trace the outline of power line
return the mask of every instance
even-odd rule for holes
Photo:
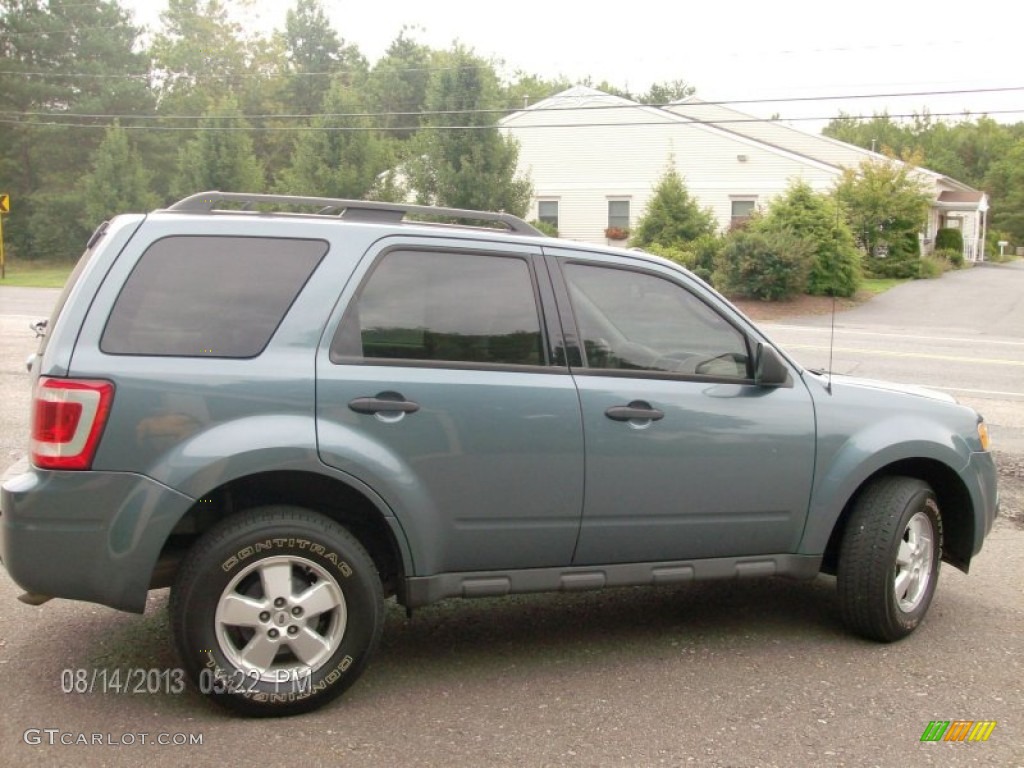
[[[322,113],[284,113],[225,115],[206,114],[202,115],[184,115],[85,113],[41,111],[0,111],[0,115],[8,117],[44,117],[59,118],[149,120],[257,120],[404,117],[439,117],[455,115],[506,115],[524,110],[505,107],[472,109]],[[531,114],[630,109],[664,109],[684,105],[687,109],[744,104],[835,101],[909,97],[974,95],[1024,91],[1024,86],[1003,87],[905,92],[884,92],[869,94],[853,94],[725,100],[647,104],[636,102],[617,104],[550,106],[525,110]],[[748,119],[725,119],[711,122],[736,122],[763,121],[752,117]],[[1013,113],[1019,110],[1001,110],[984,114]],[[928,113],[932,116],[945,116],[965,113]],[[826,118],[798,118],[802,120],[830,119]]]
[[[31,128],[53,127],[83,129],[106,129],[117,124],[127,130],[140,130],[182,132],[304,132],[311,131],[356,133],[367,132],[405,132],[411,129],[407,126],[226,126],[201,126],[120,125],[114,122],[96,123],[42,122],[15,120],[0,117],[0,124],[13,125]],[[742,123],[783,123],[834,120],[869,120],[876,115],[855,115],[800,117],[769,119],[752,117],[711,120],[697,120],[691,119],[686,122],[650,121],[570,123],[547,123],[516,126],[516,130],[563,128],[656,126],[713,126]],[[485,130],[500,127],[494,124],[482,125],[432,125],[426,127],[432,130],[447,131],[466,131]],[[1024,114],[1024,108],[978,112],[979,116],[986,115]],[[965,117],[965,112],[928,113],[932,117]],[[889,114],[890,119],[909,119],[921,116],[915,113]]]

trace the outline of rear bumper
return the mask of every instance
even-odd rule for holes
[[[23,462],[10,469],[0,484],[0,559],[14,581],[26,591],[47,596],[95,602],[125,611],[142,612],[156,561],[163,545],[177,521],[190,508],[194,500],[151,479],[137,474],[89,471],[75,472],[37,470]]]

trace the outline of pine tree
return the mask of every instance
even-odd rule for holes
[[[0,178],[17,206],[17,215],[4,230],[7,254],[24,258],[76,258],[91,230],[80,223],[85,217],[78,182],[90,169],[90,156],[103,139],[103,132],[88,125],[95,120],[77,115],[116,114],[145,114],[152,110],[153,100],[147,83],[148,59],[137,47],[140,30],[132,24],[129,15],[114,0],[99,0],[93,3],[41,3],[34,0],[1,0],[0,7],[0,110],[19,117],[4,126],[0,152]],[[52,125],[63,121],[74,125]]]
[[[262,192],[264,188],[264,170],[253,150],[252,140],[247,133],[249,126],[242,118],[234,98],[228,97],[199,122],[198,137],[186,143],[179,153],[177,175],[173,186],[176,196],[181,197],[208,190],[239,192]]]
[[[290,166],[282,171],[276,187],[280,193],[361,199],[369,195],[377,183],[378,177],[393,166],[394,158],[389,143],[373,130],[369,118],[357,115],[365,109],[357,97],[338,79],[331,87],[322,106],[323,115],[312,121],[313,130],[302,133],[296,142]]]
[[[642,217],[635,228],[631,240],[632,245],[641,247],[657,244],[664,247],[677,248],[694,241],[703,236],[714,234],[716,227],[716,219],[710,210],[700,208],[697,203],[689,194],[682,177],[676,169],[673,156],[664,174],[658,183]]]
[[[427,100],[428,110],[432,113],[415,141],[408,167],[409,179],[420,203],[484,210],[501,210],[521,216],[525,214],[532,191],[531,182],[517,176],[518,146],[512,138],[502,135],[496,124],[498,115],[492,111],[500,101],[500,86],[492,64],[458,45],[440,57],[431,79]]]
[[[107,131],[103,141],[92,156],[92,169],[83,180],[82,187],[87,226],[94,226],[116,214],[128,212],[146,212],[158,203],[150,188],[150,179],[137,150],[130,144],[127,132],[116,123]]]

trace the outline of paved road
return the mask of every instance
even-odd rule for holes
[[[0,409],[0,474],[18,457],[24,454],[27,441],[26,419],[30,401],[25,360],[37,347],[33,332],[28,327],[29,323],[47,317],[61,292],[56,289],[31,289],[0,286],[0,391],[2,398]]]
[[[923,385],[946,391],[985,414],[998,447],[1024,454],[1024,261],[1003,265],[989,265],[947,275],[941,280],[911,282],[898,287],[857,308],[837,315],[832,366],[834,372]],[[814,317],[765,327],[771,336],[808,368],[829,368],[830,332],[829,317]]]
[[[390,607],[381,650],[364,677],[341,701],[317,713],[285,721],[253,722],[227,717],[192,693],[63,693],[75,670],[108,675],[127,669],[175,669],[166,623],[166,592],[154,593],[145,617],[123,614],[101,607],[57,600],[36,609],[16,602],[17,587],[0,571],[0,766],[200,765],[421,766],[959,766],[1024,766],[1024,529],[1000,521],[968,576],[946,567],[928,621],[910,640],[889,647],[861,641],[843,632],[836,609],[833,580],[701,584],[674,588],[447,602],[418,611],[410,622],[396,605]],[[35,346],[22,315],[35,317],[53,294],[0,292],[0,446],[0,467],[23,447],[28,401],[21,361]],[[996,719],[991,741],[980,744],[922,744],[919,739],[929,720]],[[842,333],[886,332],[945,339],[954,336],[921,314],[916,325],[879,325],[876,313],[890,298],[841,317]],[[202,735],[202,746],[141,746],[141,733],[151,742],[161,734]],[[914,346],[883,336],[844,337],[844,347],[870,339],[877,350],[905,353]],[[878,355],[851,354],[839,364],[872,374]],[[81,734],[118,743],[92,746],[59,745]],[[911,373],[949,362],[904,357]],[[793,339],[817,340],[803,323],[794,324]],[[899,288],[936,287],[956,289],[958,284],[942,281]],[[52,747],[43,729],[59,729]],[[893,293],[897,307],[907,299]]]

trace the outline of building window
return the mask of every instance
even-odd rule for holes
[[[756,207],[756,198],[736,198],[731,200],[731,227],[742,226],[752,215]]]
[[[559,225],[559,204],[557,200],[540,200],[538,203],[538,220],[553,227],[557,230]]]
[[[630,200],[608,200],[608,228],[628,231],[630,224]]]

